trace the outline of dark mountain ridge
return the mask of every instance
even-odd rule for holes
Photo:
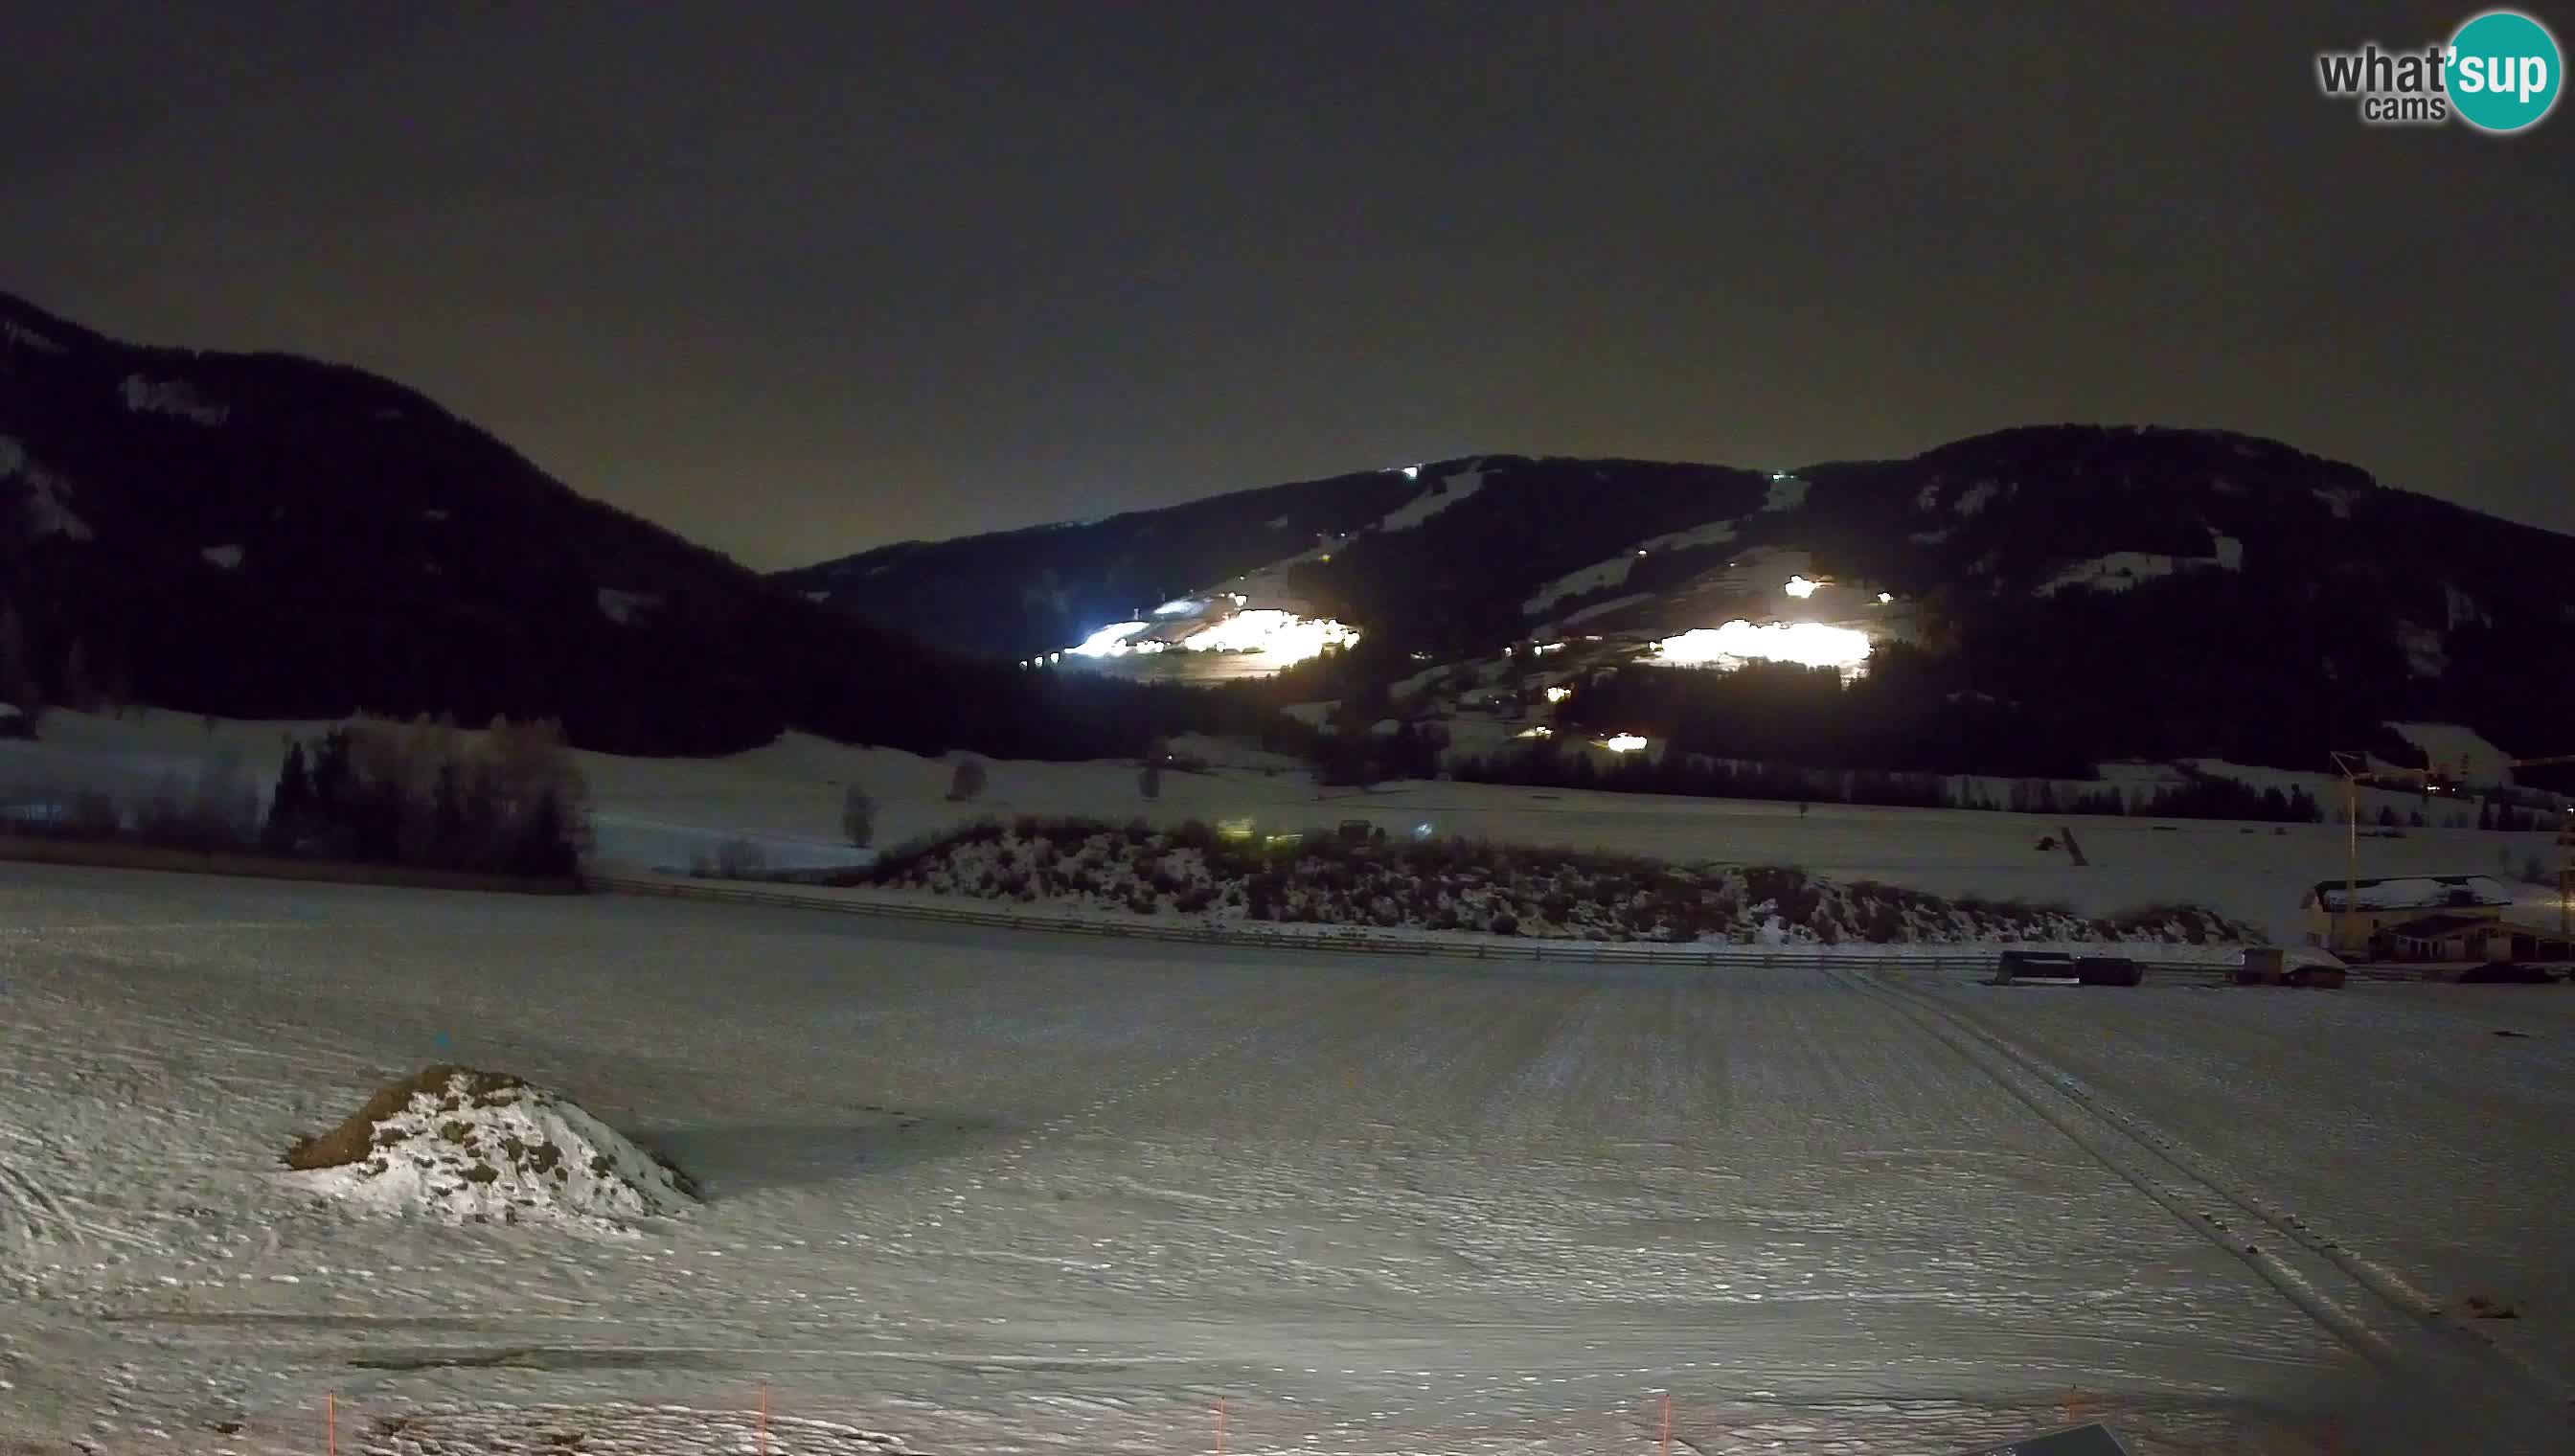
[[[758,744],[789,727],[932,751],[959,745],[1040,756],[1132,749],[1147,703],[1171,697],[1113,684],[1051,683],[830,614],[716,553],[580,494],[419,392],[355,369],[279,354],[239,354],[127,345],[0,294],[0,694],[86,706],[132,702],[235,717],[334,717],[354,711],[561,718],[576,743],[625,752],[709,752]]]
[[[1654,733],[1696,751],[1845,766],[2040,771],[2116,756],[2210,755],[2314,769],[2326,748],[2370,742],[2391,718],[2463,722],[2517,753],[2570,748],[2564,684],[2575,679],[2575,540],[2378,485],[2365,472],[2267,440],[2219,432],[2095,426],[2027,427],[1962,440],[1905,460],[1836,462],[1787,473],[1617,459],[1474,457],[1277,485],[1094,522],[888,548],[770,578],[586,497],[419,392],[357,370],[299,358],[129,346],[0,295],[0,697],[98,705],[133,702],[239,717],[332,717],[352,711],[561,718],[577,743],[637,753],[725,751],[798,727],[844,739],[1033,756],[1132,754],[1155,732],[1260,723],[1285,703],[1331,698],[1361,727],[1444,710],[1393,691],[1424,664],[1486,665],[1487,696],[1529,706],[1545,684],[1579,683],[1564,724]],[[1359,649],[1227,694],[1012,667],[1176,599],[1232,590],[1359,628]],[[1859,682],[1785,668],[1711,676],[1635,665],[1654,640],[1736,619],[1836,623],[1867,631],[1877,650]]]
[[[866,621],[904,625],[939,642],[1016,655],[1052,652],[1167,597],[1203,596],[1251,573],[1305,611],[1353,625],[1379,685],[1430,661],[1489,659],[1513,643],[1591,634],[1634,645],[1731,620],[1842,622],[1879,640],[1868,707],[1882,713],[1899,684],[1924,725],[1961,700],[1998,706],[1973,732],[1931,732],[1930,741],[2001,735],[2077,757],[2215,755],[2315,769],[2327,747],[2368,741],[2387,719],[2432,718],[2469,724],[2517,752],[2575,748],[2563,686],[2575,670],[2575,540],[2378,484],[2364,471],[2266,439],[2218,431],[2068,425],[2023,427],[1961,440],[1904,460],[1839,462],[1779,473],[1636,461],[1483,457],[1281,486],[1090,523],[884,550],[783,575],[786,582]],[[1828,585],[1812,602],[1778,597],[1792,571]],[[1879,741],[1837,761],[1871,767],[1889,750]],[[1732,742],[1762,736],[1738,721]]]

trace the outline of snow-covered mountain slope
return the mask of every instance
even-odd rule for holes
[[[2290,717],[2331,721],[2305,736],[2370,738],[2387,719],[2461,722],[2518,754],[2546,751],[2557,684],[2575,672],[2575,541],[2378,484],[2363,471],[2268,440],[2210,431],[2062,426],[2010,430],[1953,443],[1906,460],[1830,463],[1777,472],[1612,460],[1481,457],[1268,488],[1082,525],[892,548],[787,574],[790,585],[844,611],[953,644],[1031,659],[1173,600],[1233,591],[1350,626],[1377,649],[1383,683],[1420,671],[1418,663],[1488,660],[1517,643],[1590,636],[1637,647],[1730,622],[1827,624],[1924,651],[1942,691],[2052,710],[2083,694],[2105,715],[2158,722],[2144,741],[2092,744],[2105,752],[2253,752],[2210,724]]]
[[[361,371],[290,356],[145,347],[117,341],[0,294],[0,702],[34,698],[77,707],[132,701],[229,717],[326,718],[354,711],[561,718],[575,742],[628,751],[718,751],[767,741],[789,728],[934,749],[963,742],[996,752],[1081,748],[1036,686],[1004,667],[963,664],[784,591],[723,557],[576,492],[490,435],[414,390]],[[1114,746],[1127,749],[1146,730],[1119,728]],[[1024,742],[995,740],[1027,725]]]

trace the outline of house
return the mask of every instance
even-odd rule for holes
[[[2472,913],[2448,912],[2421,916],[2384,926],[2371,939],[2374,958],[2400,962],[2481,962],[2510,958],[2513,933],[2499,918]]]
[[[2345,955],[2374,953],[2384,930],[2432,915],[2457,915],[2497,922],[2513,901],[2510,889],[2489,875],[2459,874],[2410,876],[2321,881],[2312,886],[2300,904],[2306,920],[2307,942]]]
[[[2562,962],[2575,961],[2575,938],[2561,928],[2507,920],[2501,927],[2509,939],[2509,958],[2518,961]]]

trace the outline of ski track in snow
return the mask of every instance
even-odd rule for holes
[[[2539,1449],[2575,1415],[2575,1390],[2492,1334],[2490,1323],[2466,1318],[2342,1238],[2326,1233],[2161,1128],[2116,1104],[1959,1005],[1913,991],[1901,976],[1882,979],[1878,992],[1905,1004],[1908,1015],[2128,1182],[2210,1241],[2234,1254],[2362,1357],[2408,1386],[2427,1434],[2467,1411],[2499,1425],[2479,1442],[2481,1449]],[[1834,979],[1857,984],[1856,976],[1833,972]],[[2450,1429],[2448,1439],[2466,1441],[2464,1430]]]
[[[43,1184],[13,1163],[5,1147],[0,1147],[0,1255],[24,1252],[24,1246],[39,1243],[82,1243],[80,1226]],[[21,1141],[14,1130],[0,1126],[0,1140]]]
[[[2364,1310],[2347,1270],[2264,1219],[2300,1209],[2380,1285],[2449,1294],[2464,1281],[2542,1303],[2575,1013],[2544,989],[2470,1004],[2398,992],[2029,991],[1916,981],[1894,991],[1805,971],[1395,964],[1276,951],[1100,942],[666,901],[491,897],[0,865],[0,1437],[83,1439],[93,1450],[313,1451],[330,1392],[344,1450],[388,1453],[581,1451],[681,1456],[754,1449],[747,1412],[770,1385],[773,1451],[919,1450],[1205,1452],[1222,1396],[1234,1451],[1556,1453],[1645,1448],[1666,1390],[1683,1448],[1875,1454],[1966,1449],[2058,1424],[2074,1387],[2144,1455],[2262,1450],[2265,1430],[2366,1410],[2375,1393],[2343,1337],[2169,1200],[2216,1200],[2342,1308]],[[276,1169],[288,1138],[340,1120],[376,1083],[439,1059],[536,1078],[698,1175],[709,1202],[630,1241],[364,1218],[316,1201]],[[2571,1349],[2553,1326],[2407,1328],[2384,1298],[2356,1318],[2400,1355],[2509,1385],[2512,1360],[2555,1369]],[[2509,1016],[2530,1038],[2498,1040],[2477,1017]],[[2469,1140],[2464,1109],[2504,1098]],[[2282,1115],[2245,1116],[2248,1085]]]

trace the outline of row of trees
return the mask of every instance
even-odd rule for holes
[[[2179,782],[2123,785],[2015,777],[2000,785],[1971,777],[1869,769],[1829,769],[1715,758],[1676,751],[1612,759],[1536,745],[1514,753],[1462,763],[1452,771],[1461,780],[1535,786],[1784,801],[2073,815],[2219,819],[2282,823],[2321,822],[2330,817],[2324,805],[2301,785],[2257,787],[2237,779],[2188,770]],[[2549,826],[2538,813],[2489,804],[2477,821],[2480,828],[2524,830]],[[2376,821],[2389,826],[2426,826],[2429,820],[2419,809],[2403,816],[2382,807]]]
[[[272,789],[264,794],[237,746],[212,737],[192,779],[176,771],[161,773],[146,796],[131,801],[100,788],[37,794],[18,805],[14,828],[83,839],[123,840],[203,852],[256,851],[278,855],[543,878],[572,876],[590,840],[587,786],[554,723],[513,724],[498,720],[482,731],[461,731],[452,721],[423,719],[407,725],[366,718],[333,728],[311,741],[289,739]]]
[[[566,747],[560,724],[496,721],[480,732],[461,732],[452,720],[423,718],[406,725],[364,719],[330,729],[312,744],[289,742],[260,833],[261,846],[273,853],[540,878],[557,878],[573,874],[589,841],[587,784]]]
[[[2484,830],[2506,832],[2535,832],[2559,827],[2565,816],[2487,799],[2480,801],[2477,827]],[[2382,808],[2382,815],[2389,811]]]
[[[121,661],[110,657],[103,668],[93,667],[93,653],[86,638],[66,634],[58,646],[33,634],[14,604],[0,600],[0,702],[20,708],[31,723],[40,721],[46,708],[58,706],[80,711],[119,707],[127,701],[131,691]]]
[[[1672,751],[1649,757],[1623,757],[1604,762],[1595,754],[1537,745],[1511,754],[1459,764],[1452,776],[1469,781],[1775,801],[1824,802],[1893,807],[1953,808],[2035,814],[2214,819],[2280,823],[2342,822],[2343,809],[2325,804],[2301,785],[2257,787],[2242,780],[2189,769],[2178,782],[2123,785],[2016,777],[1999,787],[1976,778],[1917,772],[1815,768],[1715,758]],[[2494,832],[2534,832],[2555,829],[2564,817],[2553,811],[2485,799],[2479,802],[2473,827]],[[2421,807],[2405,811],[2383,804],[2363,820],[2384,828],[2466,826],[2463,814],[2445,814],[2437,821]]]
[[[1464,780],[1536,786],[1734,798],[1761,801],[1826,802],[1890,807],[1945,808],[2048,814],[2230,819],[2275,822],[2318,822],[2325,816],[2319,803],[2302,788],[2256,788],[2233,779],[2193,774],[2180,782],[2130,787],[2077,785],[2048,779],[2015,778],[1998,791],[1986,783],[1934,773],[1818,768],[1714,758],[1675,751],[1601,761],[1595,754],[1540,747],[1460,765],[1454,775]]]

